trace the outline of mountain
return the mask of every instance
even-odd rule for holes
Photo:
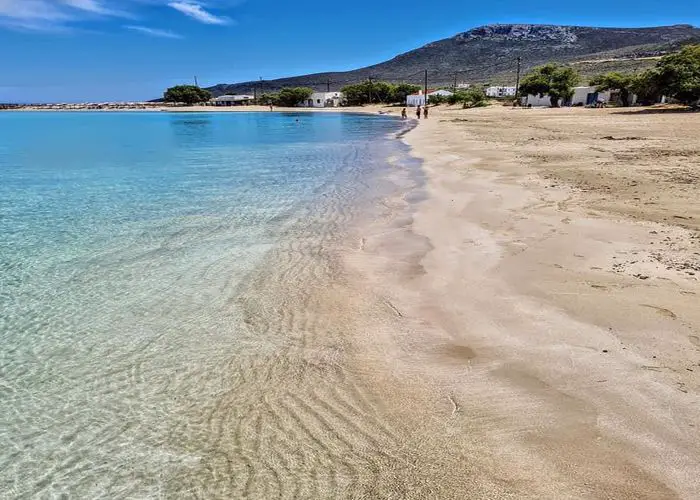
[[[499,24],[479,27],[446,39],[431,43],[382,63],[352,71],[321,73],[267,81],[217,85],[209,89],[215,96],[236,93],[268,92],[291,86],[306,86],[321,90],[337,90],[344,85],[369,79],[422,84],[426,68],[428,72],[430,86],[452,85],[454,81],[473,83],[515,83],[516,59],[521,56],[523,71],[547,62],[567,63],[577,66],[584,76],[591,76],[602,71],[643,69],[655,64],[655,58],[674,50],[687,41],[700,40],[700,29],[689,25],[680,25],[645,28],[606,28],[518,24]]]

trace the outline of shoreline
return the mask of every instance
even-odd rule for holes
[[[241,471],[245,479],[233,478],[227,497],[269,498],[272,491],[286,498],[290,491],[303,498],[385,497],[396,494],[409,499],[418,491],[429,492],[436,480],[428,473],[433,464],[419,451],[421,438],[413,435],[395,415],[396,406],[386,403],[386,392],[394,387],[382,363],[386,358],[364,328],[368,318],[373,326],[394,327],[394,313],[383,298],[357,280],[357,274],[345,264],[345,257],[365,250],[364,229],[369,221],[382,220],[392,225],[394,213],[385,203],[387,198],[399,197],[421,185],[415,161],[408,157],[408,147],[393,135],[376,139],[396,146],[387,160],[396,175],[387,179],[383,156],[374,158],[381,163],[363,173],[338,183],[334,195],[323,194],[313,205],[304,208],[279,242],[241,284],[236,294],[250,338],[259,338],[265,346],[246,351],[241,359],[252,361],[239,369],[245,380],[228,402],[241,420],[236,425],[248,430],[222,440],[222,448],[228,449],[231,462],[243,461],[248,469]],[[191,474],[196,479],[205,474],[194,470]],[[402,130],[414,128],[407,123]]]
[[[663,220],[654,205],[642,206],[630,217],[623,197],[600,202],[601,195],[573,183],[569,170],[540,169],[551,161],[563,163],[562,151],[572,150],[566,159],[581,177],[588,163],[596,164],[578,145],[582,140],[575,122],[591,120],[593,133],[603,135],[606,121],[616,111],[568,110],[525,111],[492,108],[464,111],[439,107],[430,118],[404,137],[427,174],[427,200],[419,201],[411,218],[397,208],[398,226],[388,233],[385,220],[367,226],[362,252],[348,252],[346,260],[368,291],[375,290],[395,314],[394,326],[366,324],[392,375],[375,373],[375,385],[386,384],[386,408],[412,408],[410,414],[393,415],[423,429],[423,438],[438,443],[448,435],[450,452],[464,458],[456,463],[438,453],[439,461],[460,469],[461,477],[443,476],[440,497],[456,498],[461,487],[476,492],[473,498],[499,498],[515,494],[518,498],[693,498],[700,473],[700,432],[696,426],[700,365],[700,312],[696,309],[700,286],[694,268],[700,246],[693,215],[698,209],[693,193],[686,194],[684,218]],[[674,129],[664,121],[652,129],[647,120],[615,116],[625,133],[657,136],[643,140],[670,150],[664,135]],[[524,136],[558,136],[551,148],[534,147],[532,166],[524,161],[529,139]],[[522,129],[505,130],[501,139],[495,126],[509,129],[510,113],[521,113]],[[592,179],[621,172],[607,168],[585,176]],[[657,204],[670,207],[674,199],[657,192]],[[569,135],[559,132],[561,120],[574,129]],[[634,184],[642,186],[647,171],[640,171]],[[392,200],[405,210],[406,199]],[[657,167],[664,161],[650,153]]]

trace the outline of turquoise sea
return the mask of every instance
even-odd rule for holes
[[[304,114],[260,113],[200,114],[154,113],[35,113],[0,113],[0,498],[182,498],[224,496],[234,498],[242,483],[263,488],[265,475],[238,481],[249,467],[231,451],[227,468],[217,466],[222,430],[215,417],[225,399],[235,409],[236,366],[244,362],[236,353],[270,349],[255,318],[244,317],[240,297],[260,272],[277,263],[270,257],[278,247],[303,248],[300,242],[341,231],[359,205],[368,202],[389,156],[404,153],[395,136],[402,122],[384,117],[334,113]],[[286,263],[291,281],[306,257],[302,250]]]

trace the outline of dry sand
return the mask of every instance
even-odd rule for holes
[[[407,498],[698,498],[700,494],[700,272],[700,114],[585,109],[531,110],[494,107],[477,110],[438,109],[405,139],[425,162],[425,201],[412,205],[404,199],[387,200],[388,216],[367,226],[360,250],[346,257],[369,291],[382,297],[396,316],[393,326],[366,323],[363,328],[377,345],[367,376],[377,378],[375,387],[388,386],[382,398],[392,421],[416,429],[406,442],[436,466],[430,475],[416,471],[415,478],[426,490],[412,489]]]

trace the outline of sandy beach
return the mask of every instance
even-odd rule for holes
[[[211,369],[217,380],[212,394],[202,394],[200,381],[178,370],[176,378],[189,390],[168,415],[179,420],[165,439],[147,443],[174,473],[159,480],[157,495],[176,498],[521,499],[695,499],[700,491],[700,199],[700,114],[656,109],[516,109],[494,106],[480,109],[432,108],[430,119],[401,135],[410,151],[398,150],[368,183],[338,183],[336,190],[300,215],[247,278],[214,298],[241,317],[232,346]],[[134,455],[118,469],[128,483],[136,477],[142,459]],[[367,107],[342,111],[399,115],[401,108]],[[205,108],[178,111],[266,111],[262,108]]]
[[[417,470],[411,498],[696,498],[700,487],[700,432],[698,420],[700,377],[700,185],[699,114],[647,110],[519,109],[493,107],[476,110],[437,109],[405,138],[416,156],[423,159],[426,181],[418,203],[402,198],[388,200],[386,217],[367,226],[356,251],[347,253],[346,261],[366,290],[380,296],[395,318],[390,325],[367,321],[363,326],[374,354],[360,363],[375,387],[390,386],[381,400],[417,451],[422,448],[438,477]]]

